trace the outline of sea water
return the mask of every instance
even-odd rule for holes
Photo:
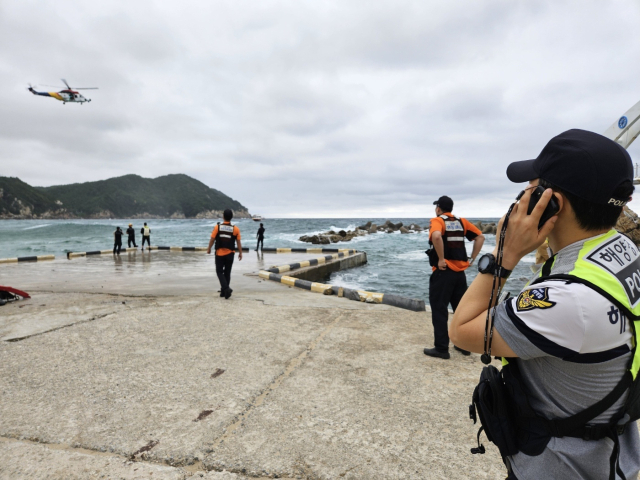
[[[378,292],[398,294],[428,301],[428,284],[431,271],[425,251],[428,247],[428,231],[416,234],[378,233],[355,238],[351,241],[321,246],[331,248],[352,248],[367,252],[368,263],[360,267],[334,273],[327,281],[335,285]],[[137,245],[141,246],[140,230],[145,220],[125,220],[0,220],[0,258],[4,258],[51,254],[64,258],[67,252],[109,249],[113,248],[113,232],[118,225],[125,232],[131,222],[135,228]],[[369,221],[381,225],[386,219],[361,218],[357,219],[266,219],[262,221],[266,230],[264,247],[288,247],[303,248],[316,246],[298,240],[300,236],[316,234],[328,231],[350,230]],[[148,219],[147,223],[151,229],[151,244],[167,246],[207,246],[213,228],[217,220],[188,220],[184,219],[160,220]],[[505,288],[513,294],[519,291],[532,274],[530,267],[534,262],[534,254],[524,257],[511,276]],[[256,248],[256,233],[260,223],[248,219],[239,219],[232,222],[240,228],[243,247]],[[414,223],[424,227],[429,224],[429,218],[389,218],[393,222]],[[480,254],[490,252],[495,248],[495,235],[485,235],[486,239]],[[478,273],[475,264],[466,273],[469,284]],[[471,253],[473,243],[467,242],[467,251]],[[497,221],[497,219],[481,219],[484,223]],[[127,246],[126,233],[123,237],[123,247]],[[0,279],[5,280],[0,264]],[[275,254],[273,264],[279,264]]]

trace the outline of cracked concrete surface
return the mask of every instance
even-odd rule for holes
[[[429,314],[345,301],[237,275],[232,298],[226,301],[218,296],[213,278],[194,295],[179,291],[172,295],[150,296],[150,283],[136,291],[136,273],[107,293],[76,293],[59,285],[54,293],[33,291],[33,300],[0,308],[0,333],[7,339],[0,344],[0,479],[67,478],[253,479],[257,478],[344,479],[504,478],[504,468],[493,446],[484,457],[470,455],[477,429],[468,419],[468,403],[482,366],[478,356],[464,357],[453,351],[450,362],[424,357],[422,347],[433,344]],[[96,270],[104,268],[104,262],[95,262]]]

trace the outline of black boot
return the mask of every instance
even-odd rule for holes
[[[448,351],[444,351],[438,350],[435,348],[425,348],[423,351],[425,355],[438,358],[446,359],[450,359],[450,355]]]

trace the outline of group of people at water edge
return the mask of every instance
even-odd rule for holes
[[[113,253],[119,255],[121,251],[122,245],[122,237],[124,233],[120,227],[116,227],[114,234],[114,244]],[[140,233],[142,236],[142,251],[144,251],[145,242],[150,249],[150,238],[151,230],[145,221],[143,226],[140,231]],[[132,224],[130,223],[126,232],[128,239],[128,246],[129,248],[133,247],[137,248],[135,237],[135,231]]]

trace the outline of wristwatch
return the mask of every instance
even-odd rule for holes
[[[481,257],[478,261],[478,269],[479,273],[486,274],[494,274],[497,267],[496,260],[493,254],[487,253]],[[513,271],[504,268],[500,268],[497,277],[507,279]]]

